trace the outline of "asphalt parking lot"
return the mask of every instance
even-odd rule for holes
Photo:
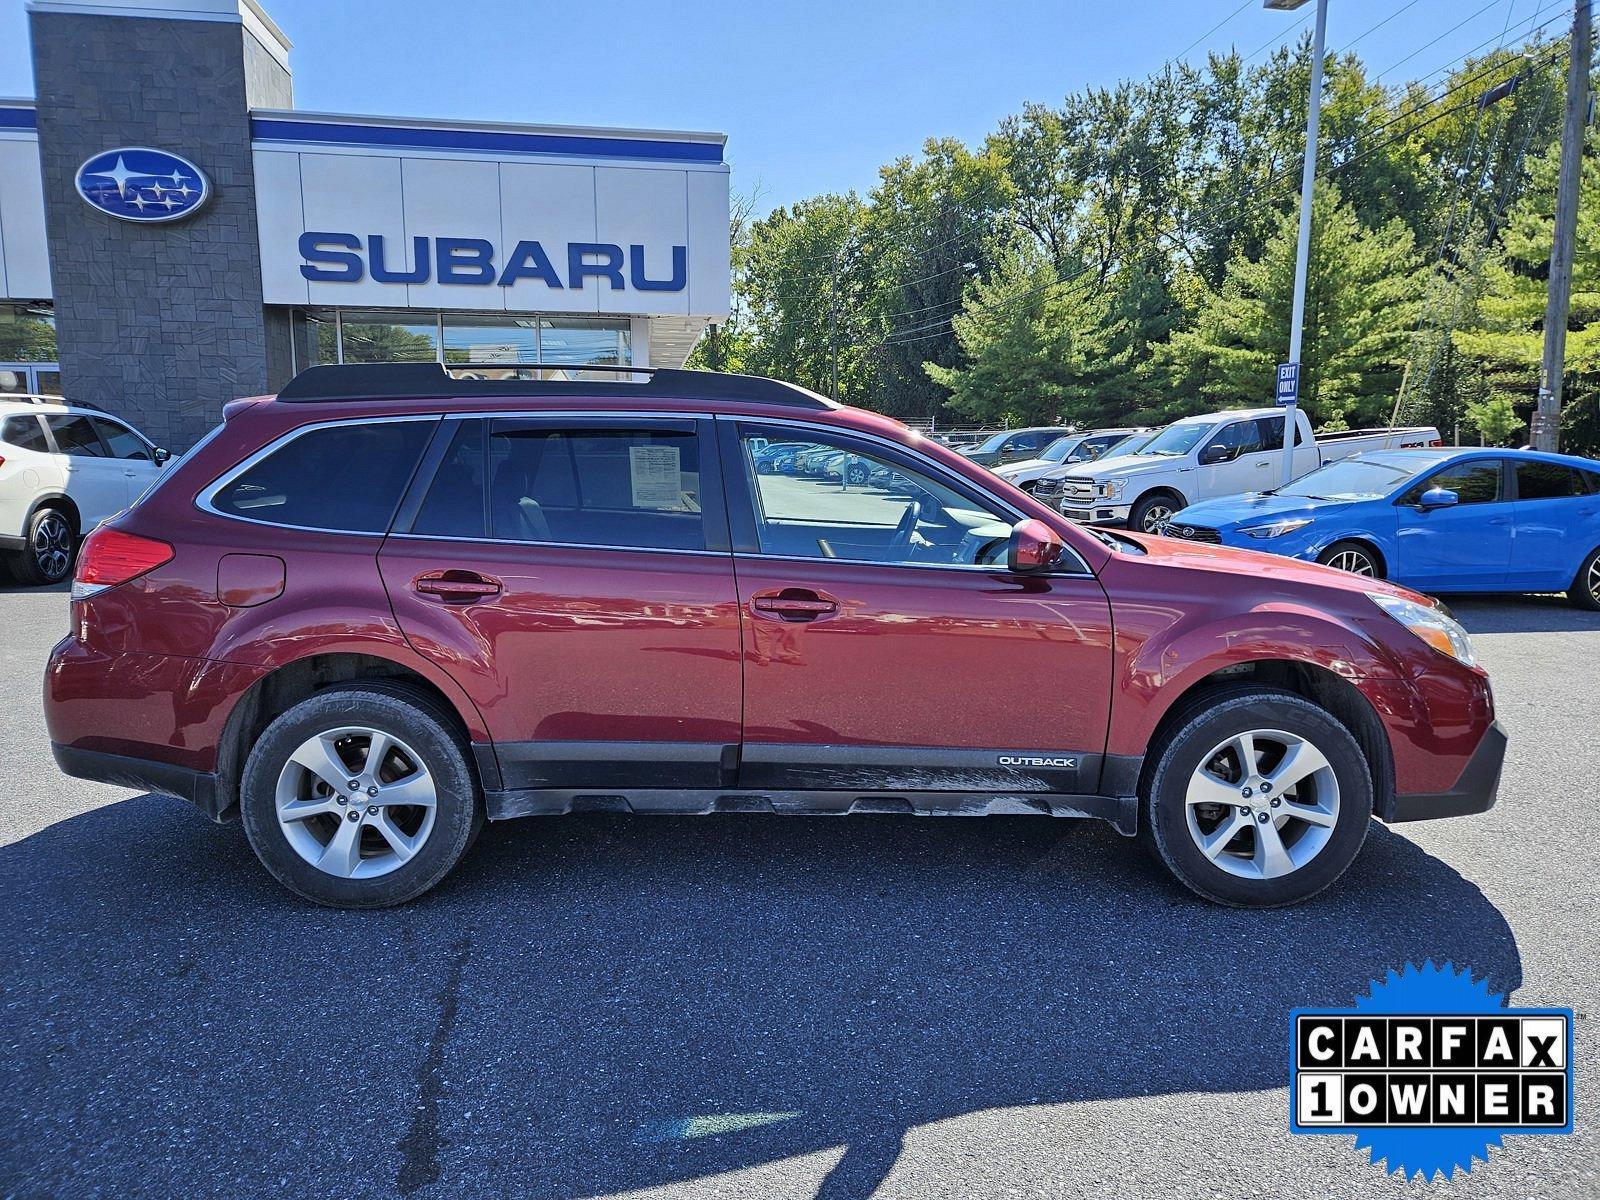
[[[1593,1196],[1600,1193],[1596,1012],[1600,1007],[1600,619],[1551,598],[1455,602],[1491,674],[1512,745],[1498,808],[1480,818],[1372,831],[1359,861],[1335,890],[1300,908],[1256,914],[1201,904],[1108,828],[1024,817],[982,820],[581,817],[489,827],[463,867],[420,903],[383,913],[330,912],[300,903],[257,867],[238,825],[214,826],[180,803],[63,778],[52,766],[39,709],[45,653],[67,626],[64,594],[0,588],[0,970],[4,991],[4,1069],[0,1081],[0,1195],[23,1197],[330,1196],[970,1197],[991,1196]],[[1469,966],[1517,1003],[1577,1009],[1577,1134],[1510,1138],[1470,1175],[1428,1185],[1385,1177],[1342,1137],[1290,1137],[1284,1062],[1290,1008],[1347,1005],[1388,969],[1432,958]]]

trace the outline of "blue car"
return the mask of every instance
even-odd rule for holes
[[[1430,593],[1507,593],[1565,591],[1579,607],[1600,611],[1600,461],[1531,451],[1449,448],[1371,452],[1329,464],[1277,490],[1208,500],[1180,510],[1164,530],[1171,537],[1271,552],[1393,581]]]

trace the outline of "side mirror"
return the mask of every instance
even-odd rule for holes
[[[1212,443],[1203,448],[1199,456],[1199,465],[1213,465],[1233,460],[1235,456],[1232,448],[1222,443]]]
[[[158,467],[163,466],[170,460],[171,456],[170,451],[163,447],[155,447],[152,453],[153,461]]]
[[[1022,574],[1045,572],[1055,566],[1066,548],[1062,540],[1045,522],[1035,519],[1024,519],[1013,527],[1008,543],[1007,565],[1010,572]]]
[[[1454,506],[1459,503],[1458,492],[1440,487],[1434,487],[1425,491],[1419,499],[1417,507],[1422,510],[1427,511]]]

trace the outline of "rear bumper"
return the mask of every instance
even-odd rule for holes
[[[1495,805],[1508,739],[1497,720],[1489,726],[1455,784],[1445,792],[1396,795],[1386,819],[1391,822],[1427,820],[1486,812]]]
[[[221,810],[219,781],[215,774],[155,760],[66,746],[52,742],[52,752],[58,766],[68,776],[175,797],[192,803],[214,821],[224,821],[228,814]]]

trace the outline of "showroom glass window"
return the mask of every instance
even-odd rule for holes
[[[211,498],[210,506],[219,513],[267,523],[339,532],[380,533],[387,529],[396,506],[436,422],[435,421],[376,421],[316,428],[293,438],[221,486]]]
[[[555,426],[509,419],[495,420],[485,435],[485,420],[462,421],[411,527],[412,534],[624,549],[703,550],[707,545],[699,497],[699,442],[694,432],[654,428]]]
[[[763,554],[906,565],[989,565],[1003,557],[1011,521],[933,476],[875,454],[854,443],[783,434],[746,432],[741,438],[745,471],[754,496],[757,535]],[[784,448],[780,457],[767,453],[774,443]]]
[[[391,314],[380,312],[347,311],[341,314],[340,325],[344,363],[364,363],[438,361],[438,326],[436,318],[421,314]]]

